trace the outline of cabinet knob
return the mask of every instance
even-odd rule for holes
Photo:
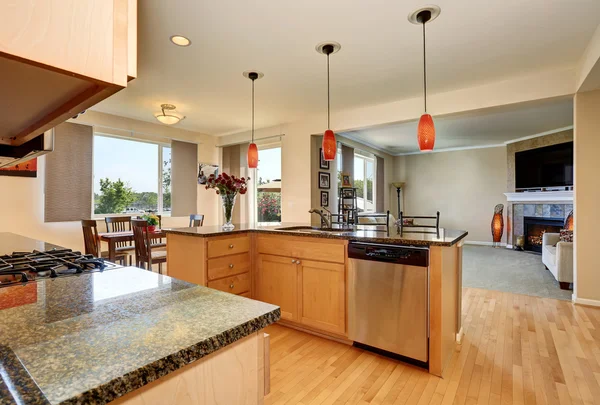
[[[296,262],[296,260],[294,259],[292,259],[292,264],[295,264]]]
[[[233,283],[229,285],[229,288],[232,289],[234,288],[234,284]]]
[[[229,247],[231,249],[235,246],[232,244],[230,244]]]
[[[299,260],[297,260],[296,263],[296,264],[300,265],[298,264],[301,264],[301,261]]]
[[[229,264],[229,268],[233,268],[234,266],[234,264]]]

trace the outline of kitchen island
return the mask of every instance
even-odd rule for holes
[[[264,379],[268,369],[268,354],[268,339],[261,330],[279,319],[280,312],[277,306],[236,296],[136,268],[119,268],[98,272],[48,279],[0,288],[0,404],[142,404],[146,403],[177,404],[185,397],[192,404],[234,403],[239,404],[261,404],[268,384]],[[12,249],[45,248],[44,243],[29,240],[28,244]]]
[[[281,324],[347,343],[353,343],[348,337],[348,312],[349,270],[351,262],[348,257],[348,244],[356,242],[426,248],[428,257],[428,300],[425,304],[428,317],[428,369],[433,374],[444,377],[444,371],[461,335],[462,251],[466,231],[441,229],[439,234],[429,233],[416,229],[400,234],[395,227],[385,231],[358,229],[323,232],[304,224],[283,224],[268,226],[241,224],[231,231],[223,231],[219,226],[167,229],[167,252],[170,276],[277,305],[281,308]]]

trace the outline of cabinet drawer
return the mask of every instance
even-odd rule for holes
[[[209,240],[207,244],[207,249],[208,259],[212,258],[242,253],[249,252],[250,248],[250,238],[247,234],[242,236],[221,239]]]
[[[251,284],[250,277],[249,273],[242,274],[208,282],[208,287],[222,291],[228,292],[234,294],[240,294],[249,291]]]
[[[300,259],[307,259],[326,262],[345,263],[345,247],[343,242],[337,241],[332,241],[322,238],[286,237],[259,236],[257,244],[258,252],[265,254],[290,257]]]
[[[250,271],[251,263],[250,253],[243,253],[241,254],[231,255],[210,259],[208,259],[208,280],[210,281],[221,278]]]

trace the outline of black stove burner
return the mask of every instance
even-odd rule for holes
[[[106,269],[118,268],[118,266],[101,258],[97,258],[92,255],[85,255],[80,252],[67,249],[54,249],[47,251],[19,252],[14,252],[10,255],[0,256],[0,287],[21,283],[26,283],[37,279],[54,278],[92,272],[102,271]]]

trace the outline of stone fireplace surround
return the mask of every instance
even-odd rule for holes
[[[509,244],[516,240],[516,236],[524,235],[525,231],[524,218],[527,217],[560,219],[564,222],[564,221],[573,208],[573,204],[557,203],[513,203],[512,210],[512,227],[511,232],[507,235]]]

